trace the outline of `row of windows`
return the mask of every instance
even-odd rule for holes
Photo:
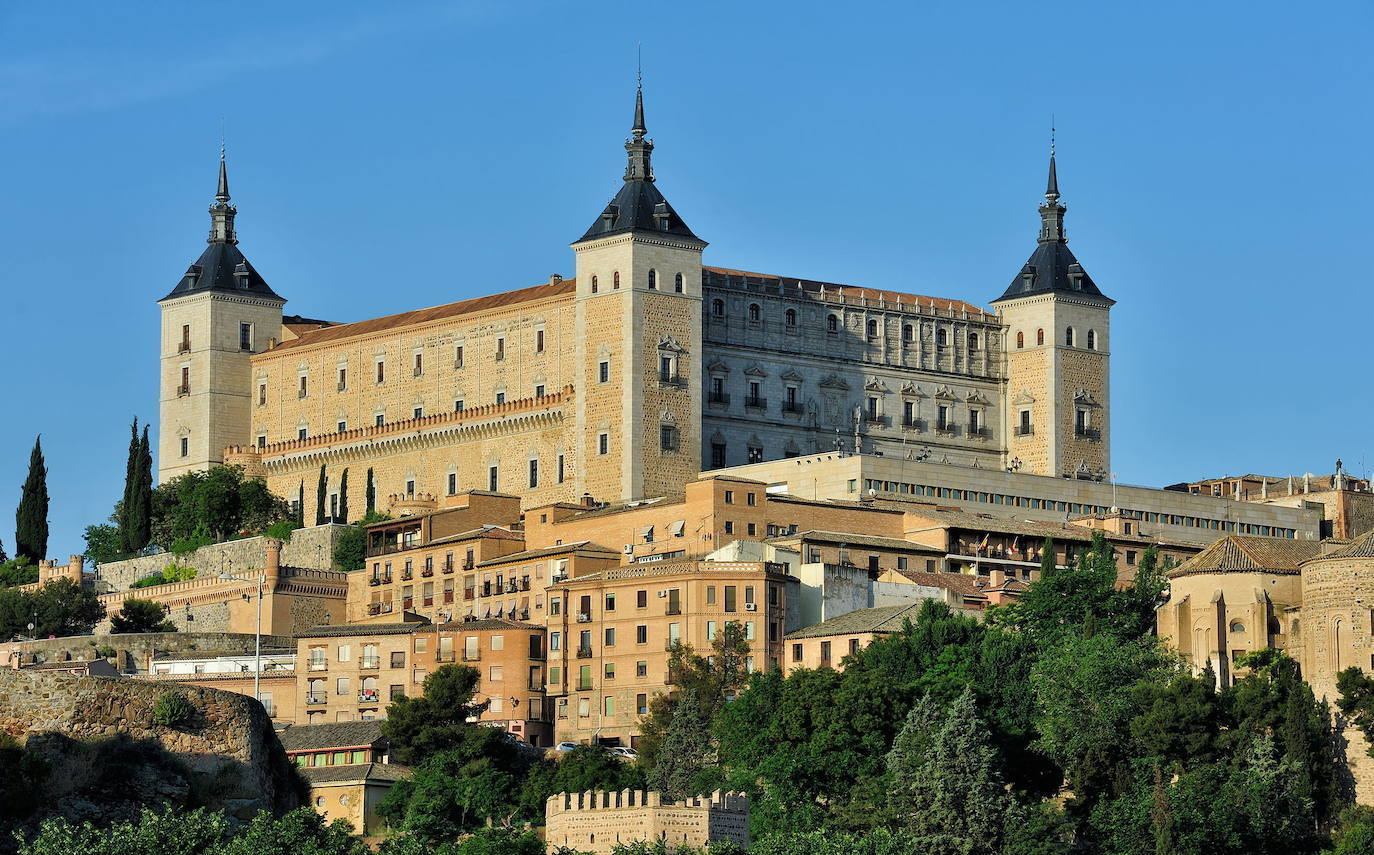
[[[1074,327],[1070,326],[1065,328],[1064,344],[1068,347],[1076,347],[1076,332]],[[1095,350],[1097,346],[1097,339],[1095,330],[1089,329],[1086,336],[1086,349]],[[1036,345],[1042,347],[1045,343],[1045,332],[1042,328],[1036,330]],[[1016,336],[1016,347],[1020,349],[1025,347],[1025,332],[1017,331]]]
[[[762,309],[759,303],[749,303],[746,309],[746,319],[751,324],[760,324],[763,319]],[[713,318],[724,319],[726,307],[725,301],[721,299],[711,300],[710,313]],[[866,334],[871,339],[880,337],[882,327],[877,319],[869,319],[866,323]],[[798,324],[798,312],[794,309],[790,308],[784,311],[784,327],[795,328]],[[830,333],[838,333],[840,329],[840,320],[837,314],[828,314],[826,318],[826,331]],[[938,327],[935,332],[935,342],[937,346],[942,347],[949,345],[949,331],[943,327]],[[915,341],[915,327],[909,323],[902,326],[901,340],[909,343]],[[966,345],[969,350],[977,350],[980,345],[979,333],[969,332],[966,336]]]
[[[864,489],[903,495],[921,496],[1018,507],[1078,515],[1107,514],[1112,510],[1106,506],[960,489],[874,479],[863,479]],[[1121,515],[1134,519],[1157,524],[1213,530],[1244,534],[1292,539],[1296,539],[1296,529],[1168,513],[1120,509]],[[849,493],[858,492],[858,479],[850,479]]]
[[[255,340],[254,331],[254,324],[242,321],[239,325],[239,349],[242,351],[253,352]],[[181,328],[181,339],[178,349],[178,353],[186,353],[190,352],[192,345],[191,324],[184,324]]]
[[[646,283],[649,290],[659,290],[658,274],[655,268],[650,268],[647,273]],[[674,275],[673,289],[674,293],[683,293],[685,281],[682,272]],[[599,293],[599,279],[597,275],[592,275],[590,281],[590,293]],[[619,271],[613,273],[612,290],[618,290],[621,285],[621,276]]]

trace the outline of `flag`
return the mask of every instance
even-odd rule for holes
[[[980,552],[984,552],[987,550],[989,542],[989,533],[985,533],[985,535],[979,548]]]

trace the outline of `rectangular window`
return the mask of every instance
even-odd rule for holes
[[[717,600],[716,593],[716,586],[712,585],[706,587],[706,605],[715,605]]]
[[[737,587],[732,585],[724,586],[724,611],[728,613],[737,611]]]
[[[506,401],[506,395],[504,391],[498,391],[495,396],[495,403],[499,405],[500,404],[504,404]]]
[[[707,621],[706,628],[706,636],[708,641],[715,640],[717,629],[717,621]]]
[[[188,437],[180,437],[180,457],[186,457],[189,455],[189,441]]]
[[[638,715],[647,715],[648,711],[648,694],[641,693],[636,695],[636,710]]]
[[[642,678],[647,676],[647,668],[648,664],[646,660],[640,660],[636,662],[636,676]]]
[[[647,625],[636,625],[636,644],[647,644],[648,629]]]
[[[607,680],[613,680],[615,677],[615,663],[608,662],[604,664],[603,673],[603,678]]]
[[[414,357],[413,376],[422,376],[423,372],[423,353],[415,353]]]
[[[724,532],[727,534],[734,534],[734,521],[724,521]]]
[[[609,717],[615,715],[615,698],[612,696],[604,696],[604,714]]]
[[[604,599],[604,611],[615,611],[616,607],[616,595],[613,593],[606,593]]]
[[[498,488],[498,466],[494,465],[489,467],[489,481],[488,490],[491,492],[497,492]]]
[[[538,468],[538,459],[532,459],[528,461],[529,472],[528,485],[531,488],[537,488],[539,483]]]
[[[413,418],[417,420],[423,418],[423,407],[415,407],[413,410]]]
[[[463,345],[457,345],[455,348],[455,368],[462,368],[464,364],[464,349]]]
[[[711,448],[711,468],[722,468],[726,466],[726,445],[723,443],[712,443]]]
[[[259,384],[258,391],[258,402],[259,406],[265,406],[267,397],[267,384]]]
[[[639,608],[647,608],[647,590],[640,590],[636,592],[636,606]]]
[[[499,681],[503,680],[503,667],[499,665],[489,666],[488,681]]]
[[[188,352],[191,348],[191,342],[190,325],[182,325],[182,340],[179,348],[179,352]]]
[[[383,383],[385,379],[385,365],[384,361],[378,361],[376,364],[376,382],[379,384]]]
[[[565,470],[564,455],[560,454],[557,457],[557,483],[564,483],[565,479]]]
[[[307,428],[302,427],[298,429],[298,439],[303,440],[307,439]]]
[[[457,493],[457,477],[456,473],[449,473],[447,477],[448,495],[454,495]]]
[[[599,376],[599,382],[605,383],[609,381],[609,361],[601,361],[598,368]]]
[[[616,631],[614,627],[607,627],[604,631],[604,646],[615,646]]]
[[[663,451],[668,452],[676,452],[679,448],[678,435],[678,431],[675,426],[667,425],[660,426],[660,446]]]
[[[505,356],[505,337],[498,337],[496,341],[496,354],[495,358],[499,361],[504,360]]]
[[[535,344],[536,353],[543,353],[545,349],[545,331],[541,329],[536,331]]]
[[[347,367],[342,367],[338,369],[338,378],[337,389],[341,392],[346,390],[347,386]]]
[[[337,432],[341,434],[347,431],[347,421],[339,421],[337,424]]]
[[[240,323],[239,336],[239,346],[241,351],[253,351],[253,325],[250,323]]]
[[[608,454],[609,450],[609,436],[605,432],[598,435],[598,454],[603,455]]]

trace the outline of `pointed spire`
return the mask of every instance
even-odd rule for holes
[[[1052,120],[1050,156],[1045,202],[1039,208],[1042,224],[1038,243],[1062,243],[1066,241],[1064,223],[1065,206],[1059,202],[1060,195],[1057,180],[1057,168],[1055,154],[1055,129]]]
[[[637,81],[634,124],[631,130],[632,138],[626,141],[625,146],[628,156],[628,161],[624,177],[624,181],[654,181],[651,164],[651,154],[654,146],[652,140],[646,138],[647,130],[644,118],[642,72],[637,74]]]
[[[647,130],[644,115],[642,80],[637,85],[634,122],[631,132],[637,140],[646,136]]]
[[[1055,128],[1052,120],[1051,135],[1050,158],[1047,187],[1045,195],[1047,199],[1053,202],[1059,198],[1059,192],[1057,182],[1057,174],[1055,156]]]
[[[229,193],[225,152],[225,147],[222,142],[220,149],[218,186],[215,198],[217,202],[227,203],[231,198]]]

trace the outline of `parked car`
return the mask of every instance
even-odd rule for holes
[[[634,748],[619,746],[615,746],[608,749],[612,755],[622,759],[637,760],[637,752]]]
[[[569,752],[579,747],[579,743],[564,741],[566,742],[561,742],[555,747],[554,751]]]

